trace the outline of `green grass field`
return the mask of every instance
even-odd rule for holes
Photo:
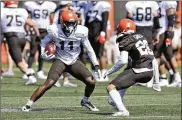
[[[50,89],[47,93],[32,106],[32,111],[27,113],[21,112],[21,108],[27,101],[30,97],[33,91],[40,85],[45,81],[40,79],[36,85],[26,86],[24,84],[26,81],[22,79],[21,80],[22,74],[16,67],[14,77],[5,78],[5,76],[1,82],[1,120],[23,120],[21,119],[28,120],[91,120],[89,119],[96,120],[136,120],[134,119],[141,120],[181,120],[181,88],[171,88],[163,87],[161,92],[154,92],[151,88],[147,88],[139,86],[134,86],[128,90],[124,98],[124,102],[127,108],[130,112],[130,117],[123,117],[125,118],[117,117],[112,117],[111,114],[116,111],[114,108],[107,103],[107,94],[106,90],[107,82],[103,83],[98,83],[94,92],[90,100],[101,110],[98,112],[91,112],[85,108],[80,106],[80,101],[82,97],[84,89],[84,84],[77,80],[73,79],[72,82],[80,85],[76,88],[70,88],[62,87],[58,88],[54,87]],[[48,71],[50,64],[46,64],[45,70]],[[110,79],[114,78],[117,73],[109,77]]]

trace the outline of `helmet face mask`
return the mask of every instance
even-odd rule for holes
[[[75,29],[77,25],[77,21],[73,20],[69,20],[71,21],[63,21],[61,22],[63,31],[66,35],[66,36],[70,36],[71,34]]]
[[[71,35],[73,31],[75,31],[76,28],[78,24],[78,20],[77,16],[74,12],[69,10],[64,10],[66,11],[62,11],[60,18],[61,27],[66,36],[70,36]]]

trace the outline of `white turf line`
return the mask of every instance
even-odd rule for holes
[[[58,108],[82,108],[81,104],[80,106],[68,106],[70,105],[66,106],[57,105],[56,107],[52,108],[44,107],[40,107],[41,109],[45,109],[40,112],[48,112],[53,110],[53,111],[57,109]],[[145,106],[168,106],[181,105],[181,103],[178,103],[174,104],[135,104],[125,105],[129,107],[130,106],[131,107],[132,106],[136,107]],[[17,108],[1,108],[1,113],[5,113],[16,112],[22,112],[20,108],[23,106],[21,106]],[[38,109],[38,107],[34,108],[33,108],[31,112],[35,112],[36,109]],[[100,105],[102,106],[98,106],[101,107],[108,107],[108,105]]]
[[[71,118],[73,117],[67,118],[33,118],[33,120],[98,120],[113,119],[119,119],[117,118],[123,119],[121,118],[126,119],[140,119],[138,120],[143,119],[147,118],[145,119],[150,118],[154,119],[165,118],[169,118],[174,120],[175,119],[181,119],[181,116],[143,116],[129,117],[114,117],[110,116],[112,117],[97,118],[79,118],[81,117],[75,118]],[[16,120],[25,120],[23,119],[13,119]],[[28,118],[30,119],[25,119],[28,120],[32,120],[32,118]]]

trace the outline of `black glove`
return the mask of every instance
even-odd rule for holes
[[[174,32],[172,31],[166,31],[165,34],[165,39],[173,39],[174,35]]]
[[[41,40],[40,36],[36,36],[36,42],[39,42],[40,44]]]

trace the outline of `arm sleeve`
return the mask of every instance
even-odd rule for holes
[[[122,51],[120,55],[120,57],[116,64],[110,69],[109,69],[107,74],[109,75],[117,71],[123,67],[124,65],[128,63],[128,52],[126,51]]]
[[[103,21],[102,22],[102,26],[101,31],[107,32],[106,31],[107,27],[107,23],[109,15],[109,13],[110,12],[106,11],[102,13],[102,17]]]
[[[110,3],[104,1],[103,4],[101,1],[102,5],[102,20],[101,31],[102,31],[106,32],[108,19],[109,17],[109,12],[111,8],[111,7]]]
[[[95,53],[88,39],[88,37],[85,37],[85,40],[82,41],[82,44],[86,50],[89,57],[89,58],[94,66],[96,65],[100,65],[99,64],[96,57]]]

